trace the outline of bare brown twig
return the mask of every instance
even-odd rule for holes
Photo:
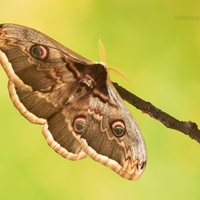
[[[168,128],[174,129],[181,132],[200,143],[200,131],[196,123],[189,121],[180,121],[175,118],[164,112],[158,108],[157,108],[149,102],[147,102],[138,97],[125,89],[117,84],[113,82],[114,85],[117,90],[123,99],[127,101],[129,103],[142,111],[142,112],[146,113],[150,116],[159,121],[163,124]]]

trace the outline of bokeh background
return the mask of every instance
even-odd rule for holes
[[[184,1],[152,0],[148,1],[128,0],[87,0],[83,1],[55,0],[17,0],[0,0],[0,23],[16,23],[35,28],[47,34],[66,46],[87,58],[96,61],[100,61],[98,49],[98,39],[100,38],[106,48],[107,58],[107,64],[122,70],[129,80],[129,84],[111,72],[111,79],[145,100],[150,102],[168,113],[181,120],[190,120],[200,124],[200,63],[199,59],[200,53],[200,1]],[[139,111],[132,106],[129,107],[141,128],[146,141],[148,152],[148,162],[145,172],[138,181],[128,181],[118,176],[108,168],[95,162],[89,158],[75,162],[66,160],[54,152],[47,144],[42,135],[40,126],[30,124],[27,120],[22,117],[12,104],[7,91],[7,78],[4,71],[0,69],[0,194],[0,199],[18,200],[33,200],[37,199],[60,200],[68,199],[79,200],[93,199],[98,200],[107,199],[124,200],[138,199],[142,200],[171,199],[193,200],[200,199],[200,145],[181,133],[166,128],[162,124]],[[184,16],[190,16],[193,20],[185,20]]]

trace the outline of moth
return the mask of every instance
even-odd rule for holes
[[[42,125],[42,132],[49,146],[56,152],[65,158],[72,160],[78,160],[88,156],[108,167],[124,178],[131,180],[135,180],[139,178],[144,170],[147,160],[147,156],[145,144],[141,131],[131,113],[126,106],[110,80],[107,65],[102,63],[90,61],[65,47],[46,35],[34,29],[14,24],[2,24],[0,27],[0,62],[7,75],[9,80],[8,87],[10,97],[14,105],[24,117],[33,123]]]

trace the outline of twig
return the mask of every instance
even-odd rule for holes
[[[174,129],[181,132],[200,143],[200,131],[196,123],[189,121],[180,121],[175,118],[164,112],[158,108],[157,108],[149,102],[147,102],[138,97],[125,89],[117,84],[118,83],[113,82],[114,85],[117,90],[123,99],[125,100],[132,105],[139,109],[143,112],[148,114],[150,116],[159,121],[163,124],[168,128]]]

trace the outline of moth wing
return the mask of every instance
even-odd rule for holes
[[[43,133],[46,138],[48,143],[53,149],[64,157],[73,160],[84,158],[86,155],[82,150],[79,142],[75,137],[71,136],[71,127],[67,123],[61,113],[62,108],[73,96],[79,86],[78,81],[72,72],[68,70],[66,64],[75,59],[66,54],[67,48],[65,49],[61,44],[62,51],[57,49],[58,43],[48,37],[43,34],[32,29],[28,29],[22,26],[9,24],[2,25],[0,37],[0,62],[6,73],[9,79],[8,89],[12,100],[14,104],[21,114],[27,118],[30,122],[44,125],[43,129]],[[45,62],[30,55],[31,49],[36,44],[34,42],[43,43],[49,47],[45,50],[48,55]],[[65,141],[58,143],[53,139],[58,135],[49,135],[49,126],[53,127],[51,119],[54,115],[55,120],[61,125],[57,127],[59,132],[65,132]],[[69,58],[69,60],[63,60],[62,54],[65,54],[65,58]],[[30,41],[31,36],[38,41]],[[70,50],[69,55],[73,54]],[[51,123],[47,124],[48,119]]]
[[[100,101],[99,98],[90,98],[89,114],[86,119],[85,128],[81,134],[81,141],[82,149],[93,159],[107,166],[121,176],[127,179],[134,180],[138,179],[141,175],[144,170],[146,164],[147,156],[145,144],[141,131],[132,115],[126,106],[111,82],[107,84],[109,101],[105,102]],[[124,126],[124,131],[123,135],[117,135],[113,129],[117,126]]]

